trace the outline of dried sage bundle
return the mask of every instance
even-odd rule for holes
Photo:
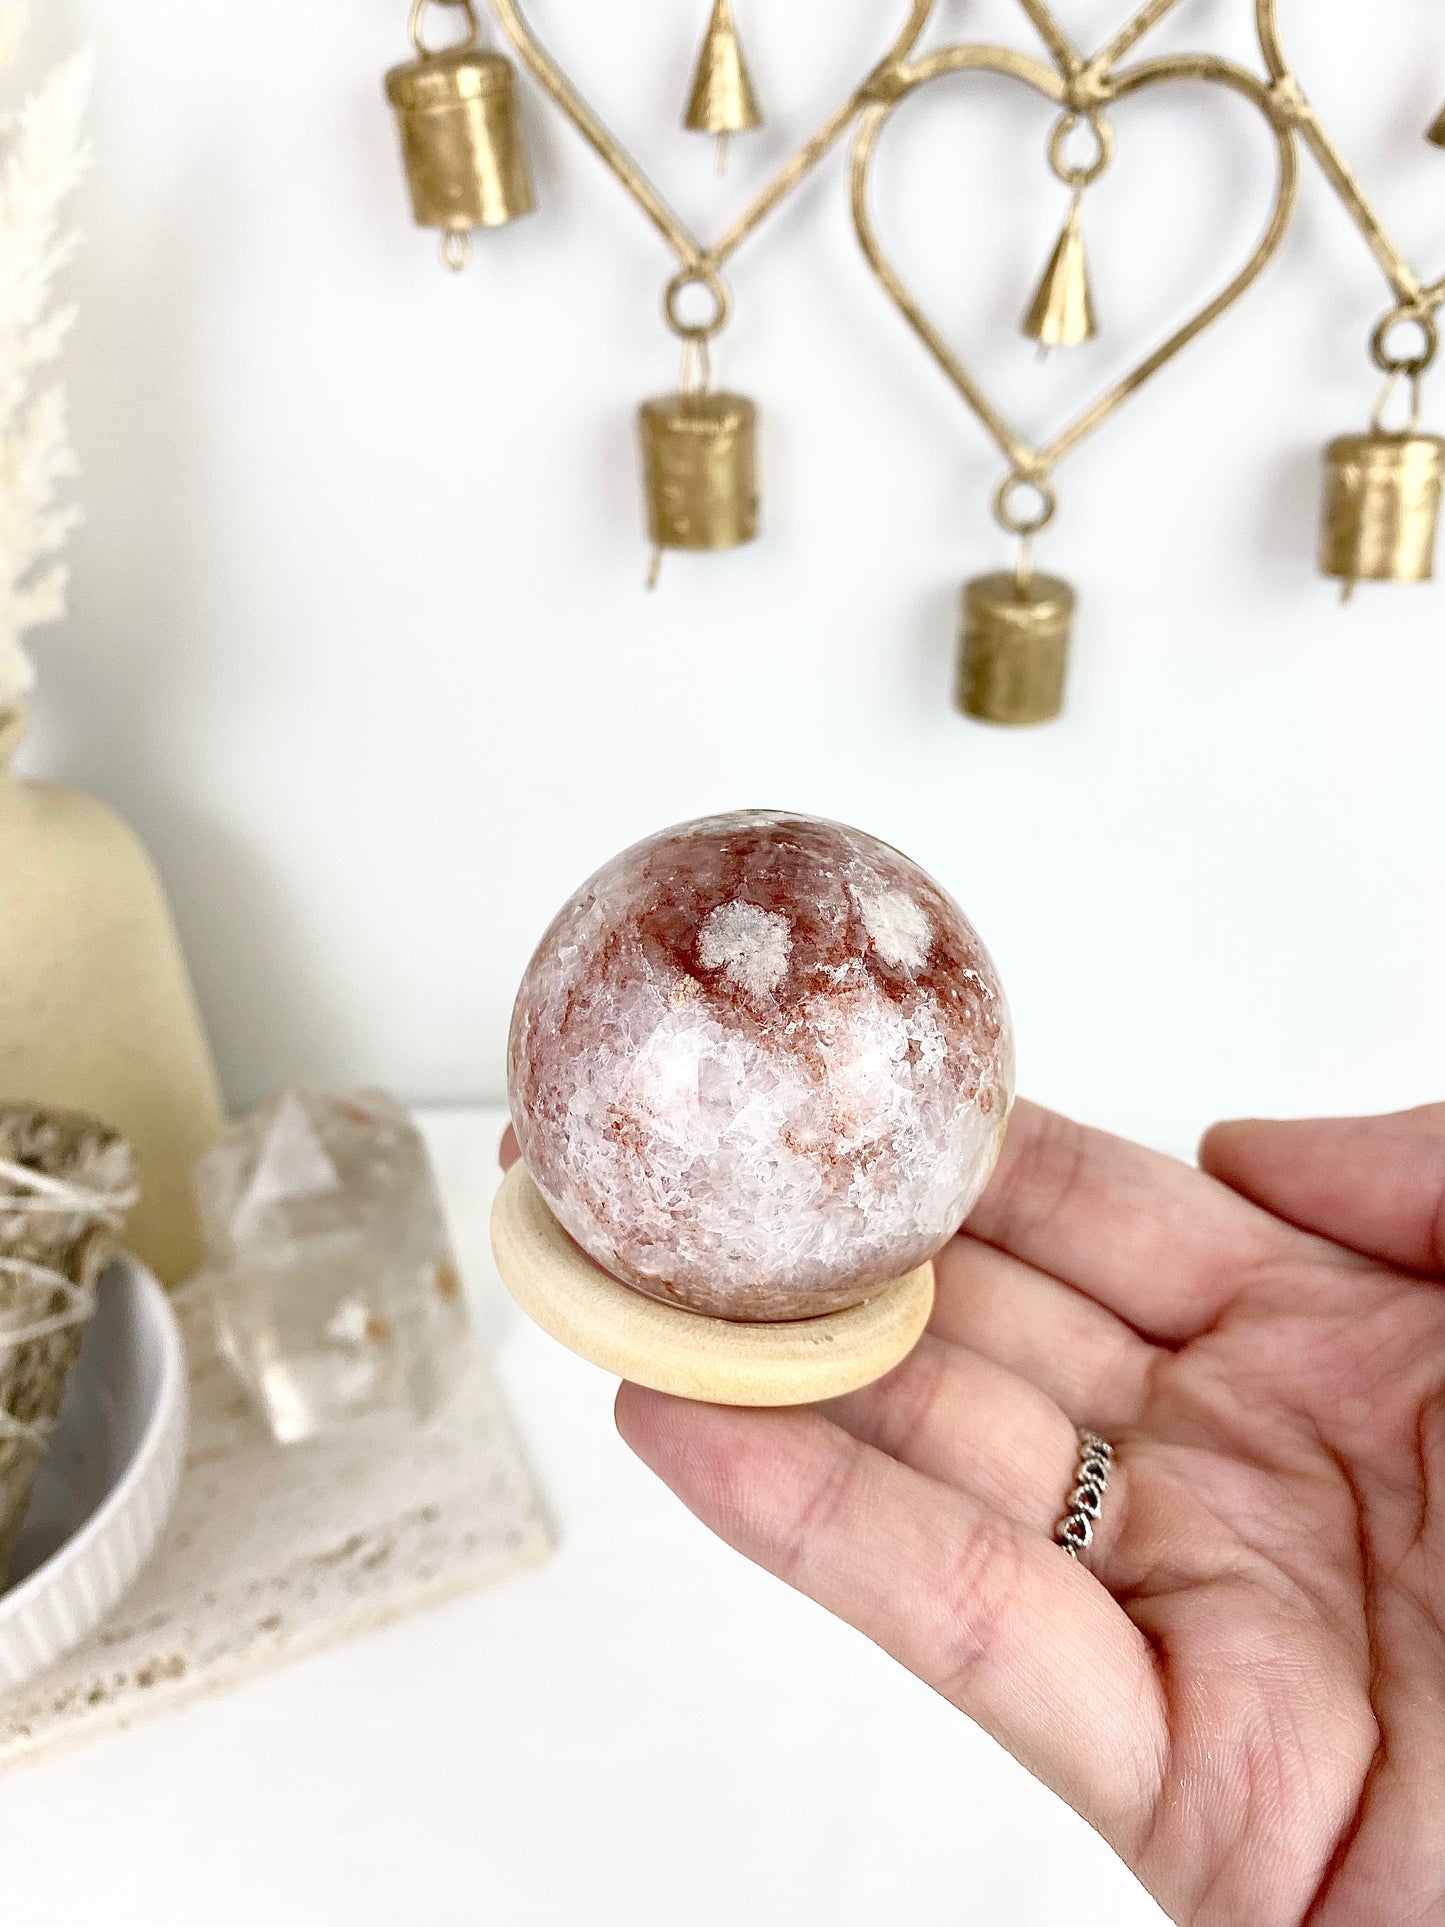
[[[126,1211],[134,1201],[135,1159],[126,1140],[86,1116],[29,1105],[0,1106],[0,1583],[3,1578],[29,1499],[32,1483],[94,1306],[96,1284],[114,1252]]]

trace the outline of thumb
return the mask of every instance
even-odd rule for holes
[[[1381,1117],[1280,1122],[1252,1120],[1219,1124],[1206,1134],[1200,1149],[1200,1164],[1211,1175],[1283,1218],[1362,1253],[1445,1278],[1445,1103]]]

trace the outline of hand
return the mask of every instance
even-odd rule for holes
[[[933,1328],[912,1357],[879,1384],[818,1411],[748,1412],[696,1405],[624,1384],[616,1406],[621,1433],[699,1517],[736,1548],[857,1626],[991,1733],[1100,1831],[1177,1921],[1231,1927],[1386,1927],[1445,1920],[1445,1105],[1382,1120],[1218,1126],[1205,1140],[1200,1171],[1020,1104],[998,1173],[965,1231],[940,1256]],[[1118,1453],[1093,1546],[1077,1564],[1052,1542],[1077,1463],[1080,1426],[1110,1438]]]

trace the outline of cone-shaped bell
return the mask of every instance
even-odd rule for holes
[[[1427,138],[1434,145],[1445,148],[1445,108],[1441,112],[1428,129]]]
[[[1083,232],[1080,202],[1076,199],[1072,204],[1058,242],[1023,321],[1023,333],[1046,349],[1078,345],[1093,339],[1097,333]]]
[[[701,50],[684,119],[685,128],[722,137],[754,129],[762,125],[762,116],[732,15],[730,0],[716,0]]]

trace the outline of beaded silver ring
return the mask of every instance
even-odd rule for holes
[[[1067,1499],[1067,1512],[1055,1531],[1055,1540],[1069,1556],[1077,1560],[1092,1543],[1095,1526],[1100,1517],[1114,1455],[1113,1447],[1099,1435],[1089,1430],[1079,1432],[1079,1464],[1074,1486]]]

